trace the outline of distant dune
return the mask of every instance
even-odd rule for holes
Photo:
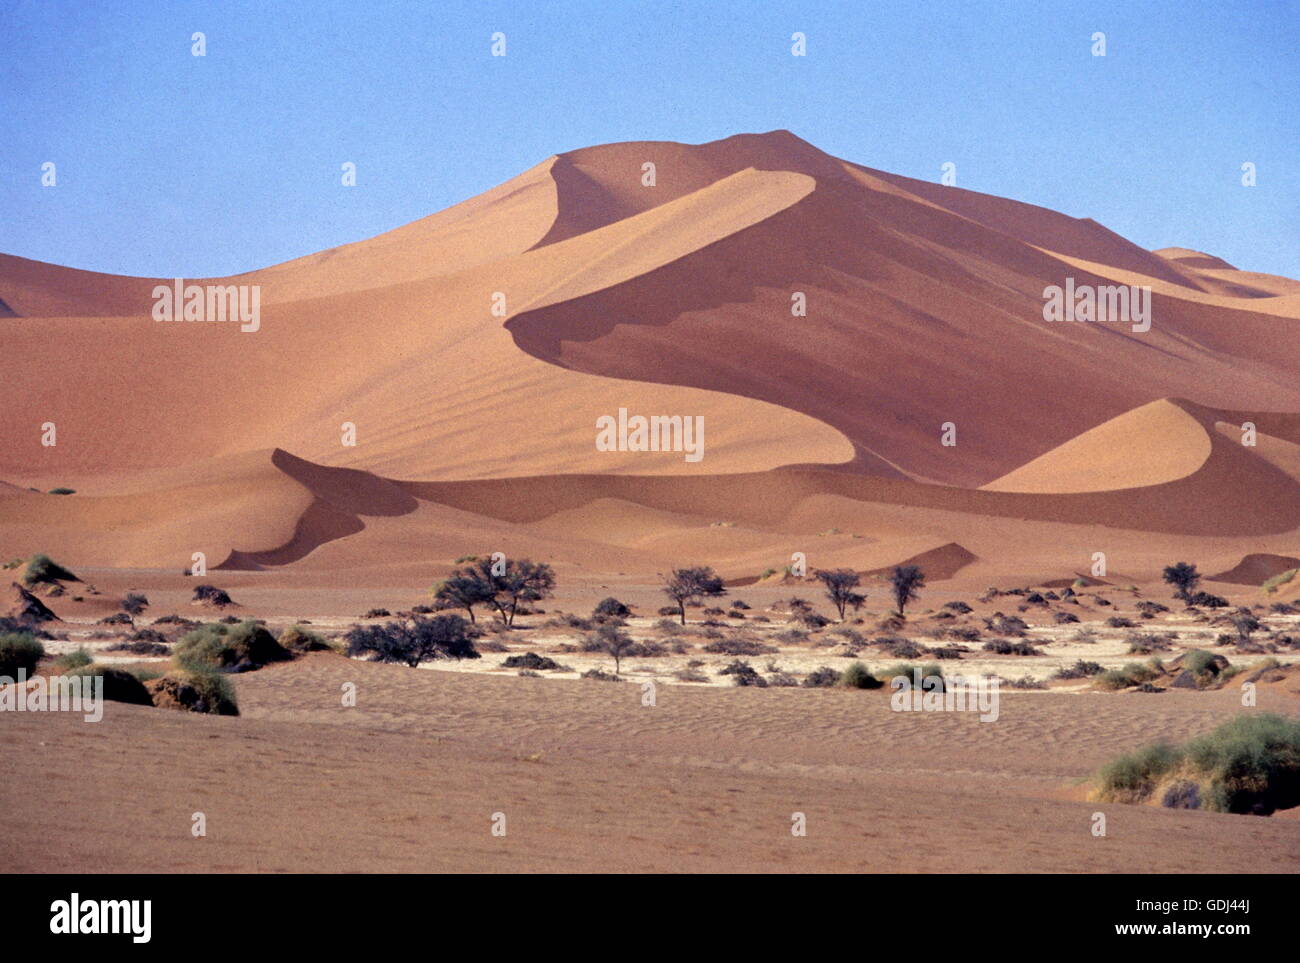
[[[636,141],[557,154],[489,192],[380,236],[230,278],[187,281],[261,286],[263,317],[255,334],[230,324],[160,323],[150,317],[155,279],[109,276],[0,254],[1,373],[7,388],[0,438],[0,546],[7,557],[43,549],[83,564],[180,570],[201,550],[215,567],[345,570],[438,559],[496,544],[574,565],[649,573],[676,559],[710,561],[733,578],[754,576],[797,550],[817,553],[816,566],[870,570],[922,558],[936,579],[1031,571],[1069,578],[1096,549],[1120,553],[1115,569],[1154,576],[1164,556],[1183,551],[1229,573],[1247,555],[1292,557],[1300,548],[1300,281],[1242,271],[1212,255],[1174,247],[1148,252],[1096,223],[1015,201],[901,177],[833,158],[785,130],[697,145]],[[1079,285],[1141,284],[1152,288],[1152,327],[1044,321],[1043,290],[1071,278]],[[595,420],[619,412],[704,417],[706,457],[695,463],[678,451],[598,451]],[[37,495],[26,488],[74,487],[72,496]],[[41,445],[44,423],[56,423],[58,445]],[[341,443],[344,422],[356,425],[356,446]],[[1241,444],[1244,423],[1256,425],[1257,444]],[[642,185],[643,164],[655,164],[655,187]],[[945,423],[955,426],[955,446],[940,443]]]

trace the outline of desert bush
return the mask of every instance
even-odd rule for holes
[[[1054,621],[1058,624],[1068,624],[1077,623],[1080,621],[1077,615],[1073,613],[1064,611],[1057,611],[1053,613],[1054,617]]]
[[[180,616],[175,614],[171,614],[154,620],[154,624],[173,624],[188,628],[193,628],[201,623]]]
[[[352,657],[368,656],[371,661],[404,664],[412,668],[423,662],[439,658],[474,659],[480,657],[473,641],[480,636],[478,630],[463,618],[453,614],[443,614],[430,619],[418,617],[405,622],[391,622],[378,626],[354,626],[345,637],[347,655]]]
[[[1156,669],[1151,666],[1137,663],[1130,663],[1121,668],[1105,671],[1096,676],[1095,684],[1102,689],[1115,690],[1136,686],[1148,682],[1157,677],[1158,673]]]
[[[777,652],[778,648],[750,639],[733,637],[714,641],[703,646],[703,650],[708,653],[735,656],[755,656]]]
[[[718,675],[732,675],[733,684],[739,687],[767,687],[768,683],[747,661],[737,659],[728,664],[725,668],[719,670]]]
[[[1133,628],[1135,625],[1132,620],[1121,616],[1111,616],[1104,621],[1106,626],[1112,628]]]
[[[153,700],[150,693],[136,676],[122,669],[88,663],[79,667],[73,668],[65,673],[68,677],[98,677],[103,679],[102,697],[107,700],[135,705],[153,706]]]
[[[839,684],[842,673],[830,667],[820,667],[806,675],[802,682],[802,687],[832,687]]]
[[[1190,606],[1215,609],[1229,607],[1229,602],[1220,596],[1204,592],[1197,592],[1190,596],[1188,604]]]
[[[125,640],[108,647],[108,651],[126,653],[143,656],[164,656],[170,653],[171,649],[165,636],[151,629],[143,629],[137,631]]]
[[[1129,654],[1149,654],[1159,651],[1167,651],[1172,647],[1170,640],[1165,637],[1148,633],[1129,635]]]
[[[991,631],[999,635],[1018,637],[1024,636],[1028,628],[1028,623],[1016,616],[1008,616],[996,611],[993,616],[984,619],[985,626]]]
[[[154,705],[158,707],[230,716],[239,715],[234,688],[228,678],[220,672],[212,671],[174,669],[163,676],[145,681]]]
[[[81,581],[78,577],[68,569],[52,560],[49,556],[39,553],[32,556],[27,562],[23,580],[28,586],[40,583],[47,583],[59,581]]]
[[[983,650],[1000,655],[1032,656],[1041,655],[1042,651],[1027,642],[1014,641],[1006,639],[994,639],[984,643]]]
[[[799,680],[789,673],[778,671],[769,674],[767,678],[767,682],[770,687],[799,687]]]
[[[222,607],[233,604],[233,601],[227,592],[209,584],[202,584],[194,587],[192,601],[205,603],[213,606]]]
[[[928,654],[933,657],[942,660],[957,660],[961,659],[962,653],[967,650],[961,646],[938,646],[929,648]]]
[[[1195,649],[1187,652],[1183,658],[1182,666],[1196,678],[1199,684],[1203,685],[1213,681],[1220,673],[1219,657],[1205,650]]]
[[[741,599],[736,599],[730,602],[730,608],[745,611],[750,610],[752,607]]]
[[[892,657],[906,659],[918,658],[923,652],[922,647],[909,639],[901,639],[889,642],[884,646],[884,652]]]
[[[291,652],[302,653],[316,651],[330,650],[331,646],[324,638],[312,631],[304,628],[300,624],[295,624],[284,630],[279,638],[280,645]]]
[[[946,602],[942,608],[950,610],[959,614],[968,614],[973,611],[972,607],[963,601],[959,600]]]
[[[1202,808],[1217,812],[1266,814],[1300,805],[1300,721],[1273,714],[1240,714],[1216,729],[1181,746],[1159,744],[1122,756],[1103,767],[1097,775],[1096,798],[1102,801],[1139,802],[1155,798],[1168,807]]]
[[[559,670],[563,668],[559,663],[547,657],[532,652],[528,652],[521,655],[508,656],[501,665],[506,668],[515,668],[536,671],[548,671]]]
[[[1101,674],[1104,670],[1103,666],[1095,662],[1080,660],[1076,660],[1073,666],[1063,667],[1053,673],[1052,678],[1064,680],[1068,680],[1088,678]]]
[[[1002,680],[1005,685],[1012,689],[1023,690],[1042,690],[1048,687],[1046,682],[1037,679],[1029,675],[1025,675],[1017,679],[1006,679]]]
[[[59,656],[54,663],[54,667],[57,672],[64,673],[91,665],[94,661],[90,651],[83,646],[75,650]]]
[[[798,645],[806,643],[809,639],[809,635],[807,631],[795,628],[788,628],[776,633],[773,637],[778,643],[785,645]]]
[[[232,627],[221,623],[208,623],[188,632],[174,646],[173,653],[177,666],[194,672],[215,671],[236,672],[251,671],[273,662],[289,660],[293,657],[266,629],[252,621],[244,621]]]
[[[29,676],[45,653],[42,644],[29,632],[16,632],[10,631],[0,635],[0,675],[16,680],[20,668]]]
[[[143,594],[137,593],[128,593],[123,599],[121,603],[121,607],[124,611],[132,616],[140,616],[149,605],[149,600]]]
[[[838,685],[846,688],[861,689],[876,689],[882,687],[883,682],[869,671],[866,665],[859,661],[855,661],[845,668],[839,675]]]
[[[612,597],[606,597],[596,604],[592,613],[592,619],[619,618],[626,618],[631,615],[631,610],[627,605]]]

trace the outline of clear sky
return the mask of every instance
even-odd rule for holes
[[[787,128],[828,152],[876,168],[937,181],[943,162],[956,163],[958,186],[1020,199],[1100,222],[1144,247],[1184,246],[1208,251],[1244,268],[1300,277],[1300,2],[1291,0],[1076,3],[1033,0],[994,2],[629,2],[385,2],[0,0],[0,251],[92,270],[152,276],[211,276],[252,269],[380,233],[470,197],[563,150],[624,139],[707,141],[735,133]],[[339,185],[344,161],[357,163],[357,187]],[[57,188],[41,187],[41,164],[56,163]],[[494,31],[506,33],[507,56],[489,56]],[[807,34],[807,57],[789,53],[794,31]],[[1241,186],[1243,162],[1257,165],[1257,187]],[[1104,31],[1108,55],[1093,57],[1090,36]],[[191,56],[193,32],[206,34],[206,57]]]

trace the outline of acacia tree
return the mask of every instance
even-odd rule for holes
[[[1175,596],[1185,602],[1190,604],[1192,593],[1200,582],[1201,576],[1195,565],[1181,561],[1164,569],[1162,576],[1165,582],[1175,586]]]
[[[489,604],[495,592],[490,583],[482,578],[476,569],[467,570],[455,569],[447,579],[435,587],[434,594],[435,606],[439,609],[465,608],[471,623],[476,622],[474,606],[478,604]]]
[[[681,624],[686,625],[685,608],[688,603],[701,601],[706,597],[715,597],[728,594],[721,578],[715,574],[711,567],[702,566],[674,569],[668,577],[661,576],[664,581],[664,593],[675,602],[679,609]]]
[[[486,604],[495,609],[504,624],[511,625],[521,603],[539,600],[553,594],[555,579],[553,570],[549,565],[525,559],[482,557],[463,569],[456,569],[438,588],[434,598],[440,608],[465,608],[474,622],[473,604]]]
[[[612,623],[607,623],[600,626],[596,632],[596,637],[601,648],[615,659],[617,676],[621,670],[621,659],[624,655],[631,654],[636,647],[636,643],[628,633]]]
[[[907,602],[917,599],[919,589],[925,586],[925,575],[918,566],[896,566],[891,573],[891,582],[892,590],[899,614],[903,615]]]
[[[826,596],[838,610],[840,621],[844,621],[846,606],[851,606],[856,612],[866,600],[865,594],[854,591],[860,583],[860,576],[851,569],[837,569],[832,571],[818,570],[815,574],[825,587]]]
[[[440,615],[431,619],[415,618],[409,621],[392,622],[382,625],[356,625],[345,637],[349,656],[367,656],[373,661],[400,663],[413,668],[423,662],[438,658],[475,659],[481,657],[474,646],[475,634],[481,631],[474,628],[458,615]]]
[[[496,576],[497,588],[493,601],[507,625],[513,625],[514,618],[521,603],[537,601],[553,594],[555,579],[553,570],[548,564],[534,562],[528,559],[505,560],[504,574]]]

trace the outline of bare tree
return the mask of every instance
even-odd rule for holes
[[[894,597],[900,616],[904,613],[906,604],[918,598],[918,590],[924,587],[925,581],[925,575],[918,566],[896,566],[891,573],[891,584]]]
[[[815,574],[825,587],[826,596],[835,606],[839,614],[840,621],[844,621],[846,607],[851,606],[856,612],[866,600],[865,594],[854,591],[860,585],[860,576],[851,569],[837,569],[828,571],[819,570]]]

